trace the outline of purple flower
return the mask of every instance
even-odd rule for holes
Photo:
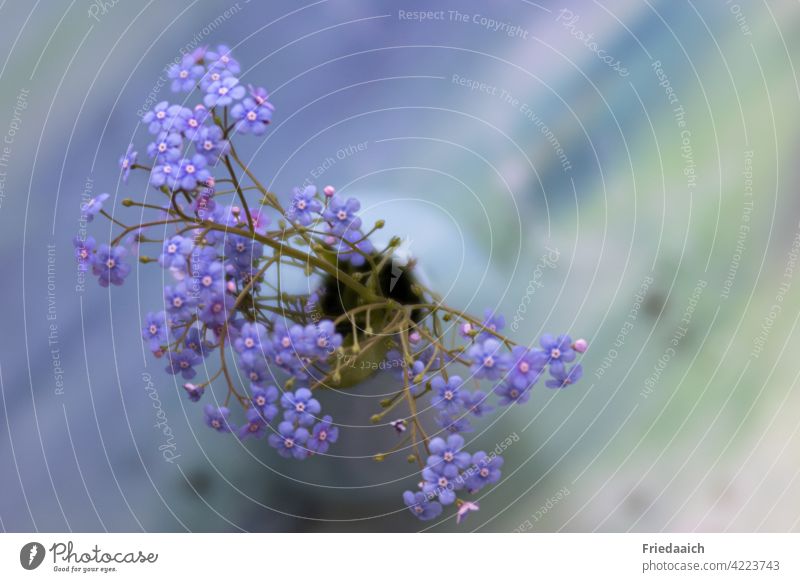
[[[314,217],[314,213],[319,213],[322,209],[322,205],[319,201],[315,199],[316,190],[316,186],[307,186],[302,190],[299,188],[294,188],[294,195],[291,203],[291,207],[287,213],[287,218],[292,221],[298,223],[303,226],[308,226],[312,221]]]
[[[342,336],[335,331],[333,320],[320,320],[317,324],[309,324],[304,330],[305,340],[310,349],[310,352],[320,358],[325,359],[335,352],[342,344]]]
[[[551,369],[552,379],[546,381],[545,385],[550,388],[564,388],[578,381],[582,377],[583,371],[581,364],[577,364],[568,370],[562,366],[558,371]]]
[[[417,492],[405,491],[403,495],[404,502],[413,515],[422,521],[426,521],[434,519],[442,513],[443,509],[441,504],[435,501],[430,501],[426,495],[422,492]]]
[[[225,70],[233,74],[239,74],[240,70],[240,64],[232,57],[230,48],[226,45],[218,45],[217,50],[208,50],[205,54],[205,58],[208,63],[210,68]]]
[[[234,120],[237,120],[236,126],[236,130],[243,134],[251,133],[257,136],[263,134],[271,120],[274,109],[271,103],[267,102],[259,103],[251,97],[245,97],[242,102],[236,104],[231,110],[231,115]]]
[[[239,438],[243,440],[247,438],[262,438],[266,433],[267,421],[262,414],[262,411],[256,408],[249,408],[246,413],[247,423],[241,426],[238,433]]]
[[[314,425],[310,438],[307,444],[308,449],[315,453],[322,454],[326,453],[331,443],[337,442],[339,432],[338,427],[332,425],[332,417],[326,414],[321,421]]]
[[[239,367],[245,376],[248,378],[252,385],[257,386],[264,384],[272,378],[268,369],[266,360],[264,354],[253,352],[246,352],[241,355],[239,359]]]
[[[134,145],[130,144],[127,149],[125,154],[119,158],[119,163],[122,173],[122,179],[123,183],[127,183],[132,167],[136,164],[138,153],[132,149]]]
[[[485,378],[491,380],[495,380],[501,377],[509,367],[510,360],[509,355],[502,352],[503,346],[497,339],[488,339],[474,345],[468,350],[468,356],[472,361],[471,371],[476,378]]]
[[[228,76],[213,82],[208,86],[204,102],[207,107],[224,107],[230,105],[235,100],[241,99],[245,94],[245,88],[239,84],[239,79],[232,76]]]
[[[478,503],[474,502],[464,501],[458,508],[457,512],[456,523],[459,524],[464,520],[470,511],[478,511],[480,508]]]
[[[167,372],[173,375],[180,373],[184,379],[190,380],[196,376],[196,371],[194,367],[202,363],[202,359],[195,351],[188,349],[184,349],[179,352],[170,351],[168,354],[169,365],[165,368]]]
[[[158,188],[166,185],[170,190],[176,189],[179,166],[173,162],[163,161],[163,162],[154,166],[151,172],[150,179],[150,184]]]
[[[215,125],[215,126],[202,127],[196,134],[196,148],[197,152],[205,157],[209,164],[216,165],[220,159],[226,155],[229,150],[230,146],[229,142],[225,139],[222,129]]]
[[[505,317],[501,314],[495,314],[495,316],[490,308],[485,311],[485,318],[482,325],[489,330],[496,332],[501,331],[505,326]],[[479,341],[492,338],[496,338],[496,336],[484,330],[478,336]]]
[[[330,223],[332,232],[337,235],[342,236],[347,230],[357,231],[361,225],[361,219],[354,214],[360,209],[360,202],[354,198],[350,198],[346,201],[337,195],[331,198],[327,207],[323,213],[323,218]]]
[[[76,236],[73,241],[75,256],[78,266],[78,271],[87,271],[91,262],[93,252],[96,245],[96,241],[93,237],[89,236],[84,240]]]
[[[143,123],[148,124],[148,131],[152,134],[156,135],[163,131],[169,131],[173,130],[180,131],[183,129],[182,124],[178,116],[182,108],[181,106],[177,105],[170,106],[167,101],[162,101],[155,106],[154,109],[146,113],[142,118]]]
[[[480,451],[473,454],[472,461],[473,466],[468,470],[470,475],[467,481],[467,487],[470,492],[475,492],[490,484],[497,482],[501,476],[500,468],[504,465],[502,456],[489,456],[484,451]]]
[[[278,389],[274,386],[269,386],[265,388],[256,387],[252,389],[252,394],[251,401],[254,407],[261,411],[262,416],[268,421],[272,421],[277,414],[278,410],[275,404],[278,400]]]
[[[204,393],[205,389],[204,386],[195,385],[195,384],[187,382],[188,383],[184,383],[183,387],[188,397],[191,402],[198,402]]]
[[[263,254],[263,245],[259,242],[252,239],[237,235],[228,235],[225,240],[225,254],[229,261],[240,267],[247,267],[252,265],[254,261],[260,258]]]
[[[494,391],[499,397],[498,403],[502,406],[510,405],[514,403],[523,404],[528,401],[532,390],[530,387],[522,388],[517,388],[514,384],[507,382],[503,382],[495,387]]]
[[[107,193],[102,193],[95,197],[90,199],[86,204],[82,206],[82,211],[86,221],[91,222],[94,218],[102,209],[103,203],[111,196]]]
[[[302,427],[295,427],[291,422],[283,421],[278,427],[277,434],[270,434],[268,438],[269,444],[277,450],[279,455],[286,458],[294,457],[299,460],[305,459],[308,455],[308,451],[304,446],[309,437],[308,430]]]
[[[488,404],[488,397],[483,391],[476,391],[471,393],[467,391],[463,391],[461,398],[464,409],[479,418],[495,409]]]
[[[159,258],[159,263],[162,267],[175,269],[183,271],[187,265],[187,258],[192,251],[194,246],[191,239],[176,235],[164,241],[162,249],[162,253]]]
[[[314,423],[315,417],[321,412],[321,407],[318,401],[312,397],[312,392],[307,388],[299,388],[293,393],[286,392],[281,398],[281,404],[284,409],[284,418],[288,421],[296,423],[302,426],[309,426]]]
[[[145,324],[142,330],[143,339],[148,341],[149,349],[154,352],[160,349],[160,345],[167,343],[167,321],[165,311],[160,311],[159,313],[147,313]]]
[[[171,90],[174,92],[189,92],[193,90],[205,72],[205,68],[197,63],[192,55],[185,55],[180,64],[173,64],[168,70],[167,74],[169,79],[172,79]]]
[[[164,286],[164,297],[165,307],[170,321],[174,324],[186,323],[191,317],[196,304],[194,300],[188,293],[185,283],[181,282],[174,286]]]
[[[529,350],[523,346],[515,346],[512,351],[512,366],[509,371],[508,378],[509,383],[518,389],[523,390],[531,386],[537,382],[547,362],[547,356],[543,353],[537,350]]]
[[[360,230],[347,230],[341,238],[332,236],[334,247],[338,260],[349,263],[356,267],[364,265],[366,261],[366,257],[374,252],[374,247],[369,239],[364,236]]]
[[[207,164],[206,158],[202,155],[196,154],[190,159],[186,159],[182,160],[179,166],[177,181],[181,188],[188,190],[192,190],[196,188],[199,183],[205,183],[211,176],[210,171],[206,168]]]
[[[266,337],[266,329],[264,325],[258,322],[252,323],[248,322],[243,325],[239,336],[234,343],[234,349],[240,354],[248,353],[263,354],[268,351],[268,341]]]
[[[157,137],[155,141],[150,143],[147,148],[147,155],[159,161],[176,162],[181,156],[182,147],[183,143],[183,139],[180,133],[163,131]]]
[[[213,328],[224,324],[231,313],[236,300],[227,293],[222,292],[208,296],[203,299],[203,307],[199,315],[200,320],[207,325]]]
[[[458,410],[460,401],[460,395],[459,390],[461,389],[463,382],[459,376],[451,376],[447,381],[441,376],[436,376],[431,381],[431,386],[433,393],[431,398],[432,404],[445,413],[453,413]]]
[[[228,419],[230,412],[228,408],[223,406],[218,408],[211,405],[212,404],[207,404],[204,409],[206,424],[213,429],[222,432],[229,432],[235,428],[229,423]]]
[[[465,416],[456,417],[444,412],[442,412],[436,416],[435,420],[438,426],[452,434],[472,432],[474,430]]]
[[[92,271],[95,276],[98,276],[98,283],[103,287],[107,287],[111,284],[119,286],[123,284],[131,269],[130,265],[124,262],[124,258],[127,253],[126,249],[118,246],[112,247],[106,244],[102,244],[92,258]]]
[[[204,338],[205,331],[203,331],[199,323],[195,323],[188,331],[185,338],[184,343],[185,348],[191,349],[199,354],[203,359],[209,355],[211,346],[209,342]]]
[[[181,115],[184,128],[183,133],[186,138],[193,142],[197,142],[200,138],[202,129],[209,129],[205,125],[206,121],[210,116],[209,112],[202,104],[198,104],[193,110],[185,109]]]
[[[437,469],[452,466],[462,470],[467,468],[470,464],[471,456],[469,453],[462,451],[464,444],[464,439],[459,435],[453,434],[448,436],[446,441],[440,437],[436,437],[431,440],[429,446],[431,454],[427,460],[427,466]]]
[[[564,370],[564,363],[571,362],[575,359],[576,354],[572,347],[572,341],[570,337],[566,335],[561,335],[556,338],[549,334],[544,334],[540,340],[541,345],[545,353],[551,374],[556,374],[561,375]]]
[[[446,466],[441,468],[425,467],[422,472],[423,481],[422,490],[429,498],[438,497],[439,501],[444,505],[451,505],[456,499],[456,491],[463,487],[463,480],[459,478],[456,468],[452,466]]]
[[[192,273],[194,280],[193,286],[197,291],[201,298],[205,298],[211,295],[219,294],[223,292],[224,280],[224,272],[222,262],[214,260],[201,262],[195,272],[194,268]]]

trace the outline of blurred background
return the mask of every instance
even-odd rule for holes
[[[418,531],[787,531],[800,529],[800,397],[797,390],[800,304],[800,213],[795,186],[798,182],[800,11],[796,3],[677,2],[383,1],[252,2],[241,0],[138,2],[3,2],[0,23],[0,234],[3,274],[0,284],[0,527],[7,531]],[[364,457],[395,438],[383,427],[345,428],[333,456],[294,464],[278,458],[263,441],[242,444],[205,428],[201,406],[188,403],[178,383],[141,347],[140,322],[161,301],[159,268],[137,270],[122,288],[102,289],[92,279],[80,290],[72,250],[83,194],[111,193],[107,207],[123,218],[122,197],[142,197],[147,186],[139,175],[122,185],[116,161],[132,141],[142,153],[148,140],[138,118],[157,101],[172,98],[163,69],[188,48],[228,43],[243,66],[242,81],[268,87],[277,110],[267,137],[241,139],[252,169],[283,197],[306,179],[362,198],[366,223],[385,217],[385,233],[403,236],[427,280],[454,305],[480,315],[488,307],[520,321],[512,337],[528,344],[545,331],[587,338],[583,381],[557,394],[539,386],[528,404],[478,425],[468,447],[489,450],[510,437],[503,480],[481,499],[481,510],[458,527],[450,520],[422,524],[405,512],[400,495],[417,482],[403,454],[379,464]],[[365,425],[374,405],[349,395],[328,394],[322,405],[344,423]],[[165,462],[157,412],[173,430],[175,462]],[[107,241],[109,222],[96,219],[90,233]],[[379,376],[356,393],[384,390],[389,379]],[[441,11],[425,21],[413,16],[420,9]]]

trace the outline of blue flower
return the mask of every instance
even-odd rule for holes
[[[278,427],[277,434],[271,434],[268,438],[269,444],[277,450],[279,455],[286,458],[293,457],[299,460],[305,459],[308,455],[308,451],[304,446],[309,437],[308,430],[302,427],[295,427],[291,422],[283,421]]]
[[[462,479],[459,478],[456,468],[453,466],[447,466],[438,471],[439,468],[425,467],[422,472],[423,481],[422,490],[429,498],[438,497],[439,501],[444,505],[451,505],[456,499],[456,491],[462,488],[464,484]]]
[[[262,416],[268,421],[272,421],[277,414],[278,410],[275,404],[278,400],[278,389],[274,386],[269,386],[265,388],[253,387],[251,401],[254,407],[261,411]]]
[[[164,291],[164,298],[166,310],[170,321],[175,324],[186,323],[191,317],[196,304],[194,300],[188,293],[185,283],[181,282],[174,286],[165,286]]]
[[[271,377],[264,354],[253,352],[245,352],[239,358],[239,366],[243,373],[255,387],[262,385],[271,379]]]
[[[110,196],[108,193],[102,193],[96,197],[90,199],[86,204],[82,206],[82,210],[84,217],[87,222],[91,222],[98,213],[102,210],[103,204]]]
[[[338,260],[349,263],[356,267],[364,265],[366,261],[366,257],[374,252],[374,247],[369,239],[364,236],[360,230],[348,230],[339,238],[331,236],[331,244],[335,245],[334,250],[336,251]]]
[[[199,323],[194,323],[187,333],[184,342],[185,347],[194,351],[204,358],[209,355],[211,348],[211,344],[204,338],[205,331],[202,330]]]
[[[513,384],[508,382],[503,382],[495,387],[494,391],[499,397],[498,403],[503,406],[509,405],[514,403],[523,404],[528,401],[528,400],[532,391],[531,387],[519,388]]]
[[[337,441],[339,432],[338,427],[332,425],[332,417],[326,414],[321,421],[314,425],[312,430],[311,437],[307,444],[308,449],[315,453],[324,454],[329,449],[330,443],[334,443]]]
[[[161,254],[159,258],[159,263],[162,267],[175,269],[183,271],[187,265],[187,258],[193,249],[193,240],[179,235],[176,235],[164,241]]]
[[[263,324],[257,322],[253,323],[248,322],[243,325],[239,336],[234,343],[234,349],[240,354],[248,353],[259,354],[265,354],[268,350],[268,344],[266,328]]]
[[[350,198],[346,201],[338,196],[334,196],[329,202],[327,207],[323,213],[323,218],[330,223],[332,232],[337,235],[342,236],[347,230],[357,231],[361,225],[361,219],[354,214],[360,209],[360,202],[354,198]]]
[[[201,128],[196,134],[196,148],[197,152],[205,157],[209,164],[215,165],[223,157],[228,153],[230,146],[228,140],[224,139],[224,135],[222,129],[215,125]]]
[[[238,433],[239,438],[243,440],[247,438],[262,438],[266,433],[267,421],[264,417],[261,410],[254,408],[249,408],[246,413],[247,423],[241,426]]]
[[[263,245],[259,242],[252,239],[237,235],[228,235],[225,240],[225,254],[229,261],[233,261],[238,267],[248,267],[252,265],[254,261],[260,258],[263,254]]]
[[[427,466],[437,469],[452,466],[458,469],[466,469],[469,465],[472,457],[469,453],[462,451],[464,444],[464,438],[457,434],[453,434],[448,436],[446,441],[440,437],[436,437],[431,440],[429,445],[429,449],[431,453],[427,460]]]
[[[96,246],[96,242],[94,238],[88,235],[85,240],[77,236],[73,238],[75,257],[78,264],[78,271],[88,271],[92,258],[92,254]]]
[[[467,391],[463,391],[462,396],[462,404],[465,410],[479,418],[495,409],[488,404],[488,397],[483,391],[476,391],[471,393]]]
[[[123,284],[131,269],[130,265],[124,262],[124,258],[127,253],[126,249],[118,246],[112,247],[106,244],[102,244],[92,258],[92,271],[95,276],[98,276],[98,283],[103,287],[107,287],[111,284],[119,286]]]
[[[199,315],[200,320],[207,325],[213,328],[219,326],[224,325],[228,317],[231,313],[236,300],[227,293],[222,292],[208,296],[203,299],[203,307]]]
[[[205,60],[209,63],[209,68],[225,70],[233,74],[238,74],[240,71],[240,64],[231,55],[231,49],[226,45],[218,45],[217,50],[208,50],[205,54]]]
[[[173,64],[168,70],[167,74],[169,79],[172,79],[171,90],[174,92],[189,92],[193,90],[205,72],[205,68],[197,63],[192,55],[185,55],[180,64]]]
[[[203,385],[197,385],[188,382],[184,383],[183,387],[188,397],[191,402],[198,402],[204,393],[205,389]]]
[[[218,408],[211,405],[212,404],[207,404],[204,409],[206,424],[213,429],[222,432],[231,432],[235,427],[229,423],[228,419],[230,412],[228,408],[223,406]]]
[[[160,161],[176,162],[181,156],[183,139],[180,133],[163,131],[159,133],[155,141],[150,143],[147,147],[147,152],[150,157]]]
[[[548,360],[546,355],[542,352],[537,350],[529,350],[523,346],[515,346],[512,351],[512,366],[508,375],[508,381],[519,390],[523,390],[531,386],[537,382]]]
[[[284,409],[284,418],[288,421],[296,423],[302,426],[310,426],[314,422],[316,415],[320,414],[321,408],[320,403],[312,397],[312,392],[307,388],[299,388],[294,393],[286,392],[281,398],[281,404]]]
[[[164,161],[156,165],[153,168],[150,175],[150,184],[158,188],[166,185],[170,190],[176,189],[178,173],[179,173],[179,165],[168,161]]]
[[[123,183],[127,183],[132,167],[136,164],[138,153],[132,149],[134,145],[130,144],[127,149],[125,154],[119,158],[119,163],[122,173],[122,179]]]
[[[198,291],[199,295],[203,298],[216,294],[222,293],[224,286],[224,270],[221,261],[211,260],[213,261],[202,261],[196,270],[193,269],[193,276],[195,279],[194,286]]]
[[[173,375],[180,373],[185,380],[193,379],[196,375],[196,371],[194,367],[202,363],[202,359],[195,351],[188,349],[184,349],[179,352],[170,351],[168,354],[169,365],[165,368],[167,372]]]
[[[148,341],[149,349],[154,352],[160,349],[160,345],[167,343],[167,323],[165,311],[160,311],[159,313],[147,313],[145,324],[142,330],[143,339]]]
[[[493,315],[492,309],[487,309],[485,312],[485,318],[483,322],[483,326],[488,329],[495,332],[501,331],[505,326],[505,317],[501,314]],[[496,338],[496,336],[484,330],[478,335],[478,339],[483,340],[492,338]]]
[[[509,355],[501,351],[503,348],[501,342],[495,339],[488,339],[474,345],[468,350],[468,356],[472,361],[471,370],[476,378],[482,378],[493,380],[500,378],[509,367],[510,360]]]
[[[414,516],[423,521],[433,520],[442,513],[443,509],[441,504],[435,501],[431,501],[423,492],[418,492],[404,491],[403,498],[405,504]]]
[[[209,112],[202,104],[198,104],[193,110],[187,108],[181,113],[183,129],[183,135],[192,142],[196,142],[200,139],[201,133],[203,129],[210,129],[204,125],[210,116]],[[217,126],[213,126],[220,130]]]
[[[162,101],[155,106],[153,110],[147,112],[142,118],[143,123],[148,124],[148,131],[152,134],[156,135],[163,131],[181,131],[183,128],[181,120],[177,117],[183,107],[177,105],[170,106],[167,101]]]
[[[472,432],[474,430],[465,416],[455,417],[445,412],[442,412],[436,416],[435,421],[442,429],[452,434]]]
[[[545,386],[552,388],[564,388],[578,381],[582,377],[583,371],[581,364],[577,364],[568,370],[562,366],[560,369],[556,370],[551,369],[552,379],[546,381]]]
[[[307,186],[302,190],[298,188],[294,188],[294,195],[291,203],[291,207],[287,213],[287,218],[293,222],[298,223],[303,226],[308,226],[314,218],[314,213],[319,213],[322,209],[322,205],[319,201],[315,199],[316,190],[316,186]]]
[[[305,343],[310,349],[310,353],[315,355],[320,358],[325,359],[335,352],[342,344],[342,336],[335,331],[333,320],[322,320],[315,324],[310,324],[304,329]]]
[[[239,84],[239,79],[232,76],[228,76],[215,81],[208,86],[204,102],[207,107],[224,107],[231,104],[235,100],[241,99],[245,94],[245,88]]]
[[[472,461],[473,466],[468,471],[470,476],[467,480],[467,487],[470,492],[475,492],[490,484],[497,482],[501,478],[501,473],[500,469],[503,464],[503,459],[500,455],[494,456],[489,456],[484,451],[480,451],[473,454]]]
[[[294,324],[287,326],[285,322],[281,320],[276,322],[273,328],[272,341],[274,353],[288,353],[295,354],[299,353],[306,354],[309,350],[308,339],[306,336],[304,327],[298,324]]]
[[[444,412],[449,413],[454,413],[459,409],[461,397],[459,391],[461,389],[463,382],[459,376],[451,376],[447,381],[441,376],[436,376],[431,381],[431,386],[433,393],[431,398],[432,404]]]
[[[541,345],[544,350],[551,374],[556,374],[561,375],[564,370],[564,363],[571,362],[575,359],[576,354],[572,347],[572,341],[570,337],[566,335],[561,335],[556,338],[549,334],[544,334],[540,340]]]
[[[177,181],[181,188],[188,190],[192,190],[196,188],[198,183],[205,183],[211,175],[209,171],[206,167],[207,163],[206,158],[202,155],[196,154],[190,159],[183,159],[179,166]]]
[[[259,103],[251,97],[245,97],[242,102],[236,104],[231,110],[231,115],[234,120],[237,120],[236,126],[236,130],[243,134],[251,133],[257,136],[263,134],[271,120],[274,109],[272,105],[268,102]]]

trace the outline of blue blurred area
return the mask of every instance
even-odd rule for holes
[[[147,139],[136,114],[173,95],[158,77],[183,49],[228,42],[243,65],[243,80],[268,87],[277,111],[268,136],[241,145],[254,172],[283,198],[306,179],[362,198],[366,224],[386,218],[385,233],[406,238],[425,278],[454,305],[481,315],[487,306],[513,317],[533,279],[539,284],[515,338],[527,344],[544,332],[566,331],[591,340],[582,383],[560,393],[539,390],[530,403],[480,427],[470,448],[490,448],[513,433],[521,438],[506,454],[506,479],[487,496],[466,529],[512,531],[528,520],[533,530],[797,530],[800,516],[796,406],[798,285],[787,272],[799,219],[796,195],[799,9],[793,3],[589,2],[387,2],[361,1],[277,2],[63,3],[50,0],[32,5],[14,1],[0,7],[1,48],[0,145],[0,256],[4,268],[0,344],[0,527],[10,531],[418,530],[420,526],[401,506],[401,492],[417,483],[403,457],[379,464],[368,458],[393,444],[394,436],[366,426],[345,431],[336,454],[361,458],[320,458],[300,465],[279,460],[263,442],[244,446],[204,429],[201,408],[191,404],[140,343],[141,321],[160,299],[162,271],[140,267],[124,287],[107,289],[78,281],[71,240],[78,228],[81,194],[112,193],[114,216],[128,220],[120,200],[155,196],[139,176],[122,185],[116,161],[131,141],[143,152]],[[366,425],[375,403],[356,395],[381,388],[380,376],[354,396],[328,399],[325,408],[346,423]],[[176,463],[165,462],[156,416],[160,408],[174,433]],[[746,163],[752,162],[752,216],[741,244]],[[443,18],[419,22],[399,12],[443,10]],[[100,218],[90,225],[95,239],[108,240],[111,225]],[[752,356],[766,319],[770,321],[762,353]],[[542,514],[540,509],[564,487],[570,493]],[[659,361],[672,346],[675,354],[652,381]],[[551,267],[536,268],[553,248],[559,257]],[[451,519],[434,529],[456,529]],[[493,31],[483,16],[501,24]]]

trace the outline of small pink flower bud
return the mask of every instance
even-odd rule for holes
[[[415,331],[409,334],[409,340],[411,344],[416,344],[421,340],[421,336],[419,332]]]
[[[241,211],[241,209],[237,206],[232,206],[231,209],[231,213],[234,215],[239,215],[239,214]]]
[[[334,187],[330,185],[328,185],[324,187],[323,191],[326,197],[331,197],[335,194],[335,190],[336,191]]]
[[[227,289],[230,293],[235,293],[236,289],[236,286],[234,282],[232,281],[228,281],[226,285]]]
[[[336,243],[337,238],[331,235],[329,235],[324,239],[326,244],[332,246]]]
[[[580,353],[584,353],[588,348],[588,344],[586,340],[581,338],[575,341],[572,346],[574,350]]]

